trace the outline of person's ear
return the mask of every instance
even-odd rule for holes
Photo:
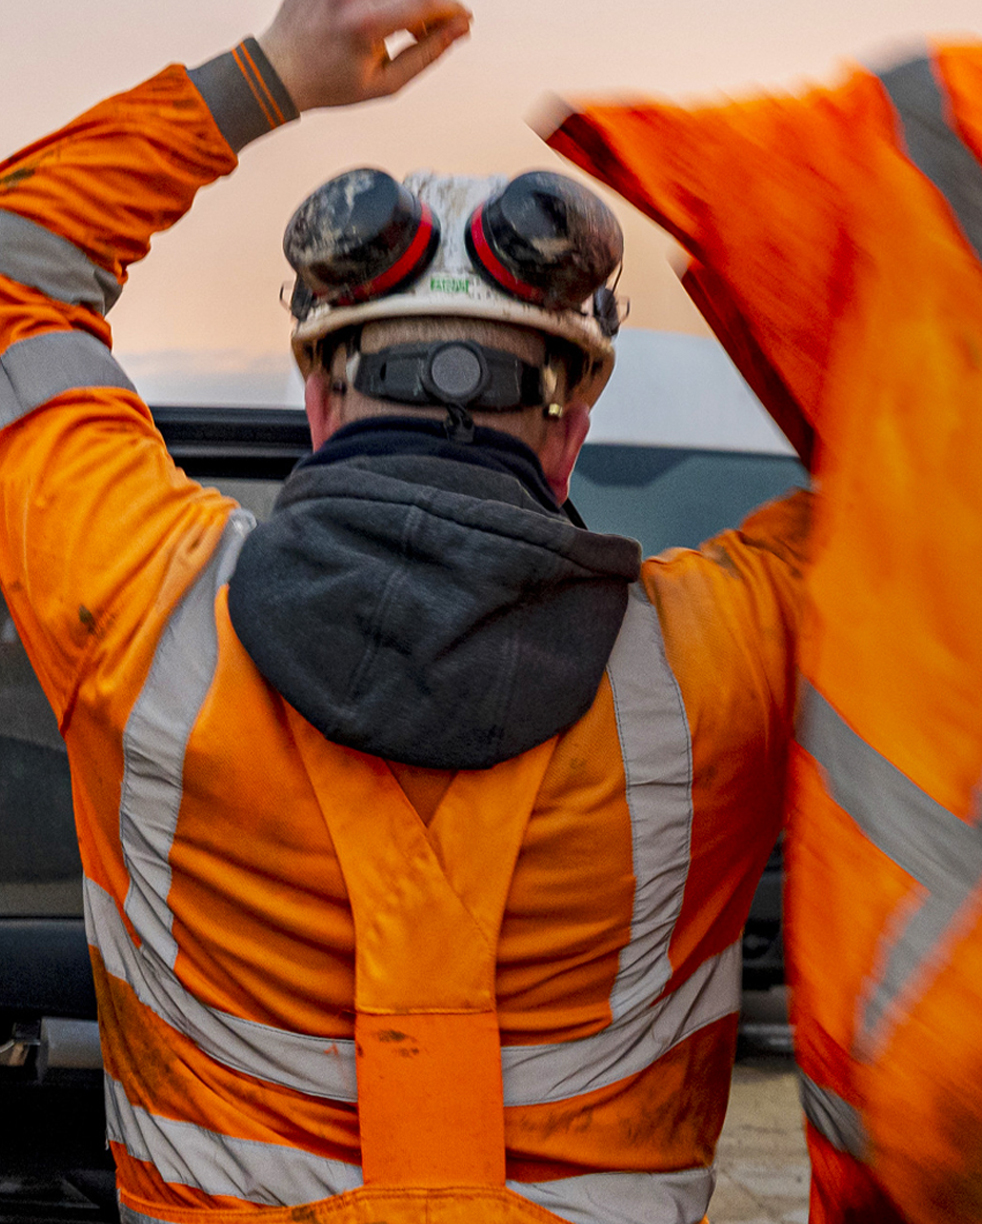
[[[345,351],[342,346],[333,354],[330,370],[319,364],[312,369],[305,382],[305,406],[314,449],[316,449],[345,423],[343,409],[344,396],[346,392],[345,373]]]
[[[538,454],[548,483],[560,505],[567,501],[569,481],[582,446],[588,434],[590,426],[590,410],[585,403],[574,401],[565,407],[561,417],[549,418],[545,440]]]
[[[315,451],[334,431],[330,424],[331,410],[331,374],[320,366],[315,366],[307,376],[304,389],[305,406],[313,447]]]

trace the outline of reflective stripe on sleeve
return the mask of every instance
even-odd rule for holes
[[[94,263],[77,247],[66,239],[15,213],[0,208],[0,275],[38,290],[48,297],[70,305],[83,305],[103,315],[107,314],[121,294],[121,287],[113,274]]]
[[[982,826],[967,823],[935,801],[855,733],[817,690],[806,684],[802,687],[799,740],[824,771],[831,798],[848,813],[872,844],[929,891],[927,898],[899,920],[884,940],[881,972],[858,1023],[860,1044],[884,1037],[899,996],[927,966],[959,909],[982,882]]]
[[[0,427],[10,424],[65,391],[85,388],[116,387],[135,393],[135,388],[104,344],[88,333],[77,331],[45,332],[17,342],[0,355]]]
[[[177,945],[171,932],[173,916],[167,904],[171,872],[169,859],[183,793],[184,752],[197,716],[213,680],[218,656],[218,638],[214,607],[217,591],[228,581],[246,537],[256,521],[248,511],[236,510],[231,514],[220,541],[208,563],[176,608],[158,645],[149,674],[128,719],[123,735],[124,768],[120,805],[120,838],[130,882],[124,910],[143,941],[167,968],[172,968],[177,959]]]
[[[982,259],[982,167],[946,119],[947,101],[935,77],[930,60],[923,58],[901,65],[879,76],[898,113],[903,137],[911,161],[942,193],[950,206],[977,258]]]
[[[805,1115],[818,1132],[836,1149],[862,1161],[866,1155],[868,1146],[863,1125],[858,1111],[840,1096],[828,1089],[821,1087],[799,1070],[799,1095]]]
[[[689,867],[692,819],[690,734],[680,691],[666,660],[657,613],[639,584],[632,586],[624,621],[608,664],[626,781],[626,795],[631,817],[635,885],[630,940],[621,953],[610,1004],[615,1019],[659,995],[672,974],[669,947],[681,907]],[[735,996],[733,1010],[740,1004]]]
[[[104,1078],[108,1138],[125,1146],[132,1158],[152,1163],[165,1181],[195,1188],[209,1195],[231,1195],[266,1207],[296,1206],[358,1188],[363,1182],[361,1168],[292,1146],[235,1138],[191,1123],[165,1118],[130,1103],[121,1084],[108,1075]]]

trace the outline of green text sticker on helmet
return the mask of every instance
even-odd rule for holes
[[[439,275],[430,276],[429,287],[431,292],[456,295],[465,294],[470,294],[472,285],[472,278],[455,276]]]

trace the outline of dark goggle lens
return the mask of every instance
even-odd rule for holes
[[[312,298],[340,306],[372,299],[393,291],[417,276],[431,260],[439,243],[439,224],[429,209],[407,189],[381,170],[359,169],[348,172],[324,184],[303,202],[289,222],[284,237],[284,253],[298,276],[298,287],[305,286]],[[309,311],[311,301],[301,292],[294,295],[297,305]]]
[[[567,177],[550,172],[530,172],[516,177],[501,192],[473,211],[466,233],[469,254],[480,272],[494,284],[517,297],[552,310],[577,308],[602,286],[620,264],[623,253],[623,236],[619,223],[604,203],[594,194]]]

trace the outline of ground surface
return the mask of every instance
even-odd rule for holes
[[[768,1047],[787,1045],[777,1025],[783,1022],[783,998],[780,992],[769,992],[769,996],[744,1001],[745,1030],[758,1037],[751,1049],[744,1046],[733,1076],[729,1106],[717,1153],[718,1181],[709,1212],[711,1224],[806,1224],[809,1175],[796,1082],[790,1053],[773,1053]]]

